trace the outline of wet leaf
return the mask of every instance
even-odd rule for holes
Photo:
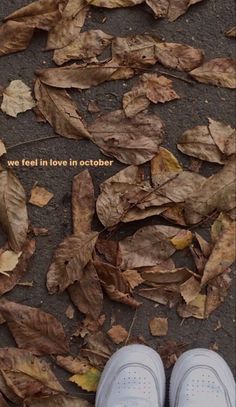
[[[88,89],[93,86],[109,81],[121,79],[127,79],[131,78],[134,74],[133,69],[126,67],[122,68],[116,63],[111,62],[97,64],[85,65],[73,64],[68,66],[57,68],[49,68],[38,72],[39,79],[45,84],[53,87],[64,88],[69,88]]]
[[[118,345],[119,344],[123,343],[127,338],[128,337],[128,333],[125,328],[121,325],[113,325],[109,330],[107,333],[114,343]]]
[[[48,272],[47,279],[47,287],[50,293],[53,294],[57,292],[63,292],[67,287],[80,280],[83,274],[84,267],[88,264],[91,259],[92,253],[98,236],[97,232],[86,233],[80,232],[79,234],[68,237],[59,245],[54,254],[53,260]]]
[[[225,32],[225,34],[228,38],[229,37],[235,38],[236,36],[236,26],[233,27]]]
[[[11,272],[9,276],[1,275],[0,278],[0,296],[12,290],[21,279],[25,273],[28,265],[28,263],[35,250],[35,242],[36,241],[32,240],[30,241],[26,241],[22,248],[22,252],[19,258],[18,262],[16,266]]]
[[[76,384],[84,390],[88,391],[89,392],[96,392],[101,375],[101,371],[93,367],[91,367],[86,373],[82,374],[77,374],[73,376],[68,380]]]
[[[93,264],[90,261],[81,272],[77,282],[70,286],[68,289],[70,297],[75,306],[79,309],[79,311],[87,315],[96,320],[100,315],[102,311],[103,305],[103,294],[102,290],[96,270]]]
[[[0,138],[0,157],[2,157],[5,153],[6,155],[6,151],[7,152],[4,144],[2,140]]]
[[[110,112],[98,118],[88,127],[91,134],[91,139],[101,150],[106,155],[111,156],[126,164],[142,164],[154,157],[163,139],[164,133],[164,127],[161,119],[157,116],[147,112],[143,112],[130,119],[126,117],[122,110],[119,110]]]
[[[151,320],[150,319],[149,325],[150,331],[152,335],[153,336],[157,336],[159,337],[166,336],[168,332],[168,319],[166,318],[160,317],[156,317]]]
[[[74,177],[72,191],[72,203],[73,225],[73,230],[75,235],[81,231],[85,233],[91,231],[92,227],[91,228],[92,221],[95,211],[95,203],[94,188],[92,179],[90,174],[88,170],[84,170],[84,171]]]
[[[65,47],[62,48],[55,51],[53,59],[57,65],[61,65],[71,60],[88,60],[92,58],[101,54],[104,50],[111,42],[113,37],[111,35],[107,34],[100,30],[91,30],[79,34],[76,38]]]
[[[31,89],[20,80],[13,80],[10,84],[3,92],[3,100],[1,106],[1,110],[5,113],[10,116],[15,117],[20,113],[27,112],[25,111],[30,110],[35,106],[35,102],[32,97],[31,93]]]
[[[37,79],[35,86],[35,95],[37,102],[37,107],[43,116],[50,124],[54,129],[56,133],[69,138],[79,139],[82,137],[89,138],[89,134],[84,123],[83,122],[77,111],[77,107],[66,91],[61,89],[56,89],[45,85],[38,80]]]
[[[31,191],[31,196],[29,202],[30,203],[34,205],[42,208],[48,204],[51,200],[53,198],[54,194],[42,187],[35,186]]]
[[[200,159],[221,164],[225,161],[225,157],[230,155],[236,152],[235,146],[236,144],[236,130],[228,126],[223,123],[209,119],[209,126],[198,126],[185,132],[180,139],[178,145],[178,149],[182,152],[188,155],[196,157]]]
[[[2,252],[0,251],[0,274],[2,274],[9,277],[9,272],[12,272],[16,267],[19,261],[20,255],[21,257],[22,252],[16,253],[10,250],[6,250]]]
[[[199,82],[212,85],[234,89],[236,88],[236,59],[228,58],[217,58],[209,61],[205,63],[198,68],[191,71],[190,75]]]
[[[25,406],[28,407],[57,407],[61,406],[66,407],[92,407],[92,405],[87,401],[77,397],[73,397],[68,395],[67,396],[63,395],[57,395],[49,397],[37,398],[25,401]]]
[[[49,33],[47,43],[46,50],[56,49],[60,49],[67,46],[69,44],[78,36],[85,22],[89,8],[87,6],[85,0],[69,0],[66,4],[61,14],[61,18]]]
[[[12,334],[19,347],[32,351],[35,355],[54,354],[58,353],[61,354],[68,352],[68,345],[66,339],[64,330],[60,322],[53,316],[39,309],[12,302],[5,300],[0,300],[0,311],[5,319]]]
[[[34,31],[34,29],[24,23],[13,21],[8,21],[0,26],[0,56],[9,54],[25,50],[29,45],[31,41]]]
[[[66,357],[61,356],[57,356],[56,361],[57,365],[68,371],[69,373],[76,374],[83,374],[87,372],[91,367],[87,360],[79,357],[66,356]]]
[[[141,111],[146,109],[150,103],[164,103],[175,99],[179,99],[178,94],[174,91],[173,86],[173,82],[169,79],[164,76],[160,76],[157,74],[143,74],[138,83],[134,86],[132,90],[126,93],[123,98],[123,108],[127,117],[133,117]]]
[[[28,218],[26,204],[26,198],[25,193],[23,187],[18,179],[14,174],[14,173],[8,170],[5,170],[0,167],[0,222],[3,228],[8,236],[10,246],[13,250],[17,252],[21,251],[22,247],[26,240],[28,228]]]

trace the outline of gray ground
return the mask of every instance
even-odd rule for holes
[[[34,288],[17,287],[6,297],[12,300],[41,308],[52,313],[62,321],[68,334],[72,332],[80,318],[79,314],[71,323],[64,314],[69,302],[68,295],[54,296],[48,295],[45,285],[45,278],[53,251],[59,242],[71,232],[71,184],[74,175],[82,170],[78,168],[55,169],[30,168],[20,168],[16,171],[28,194],[36,181],[54,193],[54,198],[48,206],[42,209],[29,205],[30,222],[35,226],[45,227],[50,230],[50,237],[37,237],[37,250],[25,280],[34,280]],[[235,52],[235,41],[224,37],[224,31],[235,24],[234,0],[206,0],[191,8],[188,13],[173,23],[162,20],[156,21],[143,5],[130,9],[108,11],[95,9],[91,12],[85,29],[98,28],[114,35],[124,35],[151,32],[168,41],[183,42],[205,50],[206,59],[217,57],[231,57]],[[160,305],[157,309],[152,303],[147,301],[138,311],[138,316],[133,329],[134,336],[142,333],[149,345],[155,348],[162,343],[162,339],[152,339],[148,329],[148,322],[152,316],[165,315],[169,316],[169,332],[166,339],[182,340],[188,342],[190,347],[208,347],[216,341],[219,346],[219,350],[233,369],[235,369],[235,300],[232,290],[225,303],[206,321],[191,319],[185,321],[183,325],[174,310],[170,311]],[[181,96],[180,100],[161,106],[152,106],[153,111],[159,114],[166,124],[167,136],[164,145],[172,150],[187,167],[191,160],[177,152],[176,142],[183,131],[196,125],[207,123],[207,116],[234,126],[235,99],[231,90],[198,84],[191,86],[175,79],[175,87]],[[11,80],[22,79],[29,85],[33,84],[35,71],[39,68],[53,66],[51,53],[43,52],[47,35],[39,31],[35,36],[29,49],[21,53],[2,57],[0,61],[0,86],[5,87]],[[96,146],[87,141],[78,142],[59,138],[9,149],[8,159],[35,158],[74,159],[78,160],[104,158]],[[27,112],[14,119],[0,113],[0,138],[4,139],[8,147],[29,140],[53,135],[53,131],[49,125],[36,123],[33,112]],[[103,111],[109,111],[120,107],[122,94],[131,88],[134,80],[107,83],[82,93],[75,91],[71,92],[85,118],[91,121],[92,115],[87,112],[88,102],[92,99],[96,100]],[[108,316],[106,328],[109,328],[110,316],[114,311],[118,323],[129,327],[133,317],[133,311],[124,306],[108,302],[104,308]],[[97,192],[100,183],[125,167],[116,161],[111,168],[90,168]],[[30,2],[30,0],[1,0],[0,9],[0,20],[14,10]],[[142,225],[162,223],[158,217],[124,226],[115,237],[120,238],[132,233]],[[0,330],[0,346],[16,346],[6,327],[2,326]],[[68,376],[63,370],[55,368],[59,378],[71,393],[78,394],[77,386],[65,383]],[[204,163],[201,172],[207,175],[218,169],[217,165]],[[179,265],[188,263],[191,267],[191,259],[183,254],[176,259]],[[218,320],[222,323],[223,329],[214,332]],[[202,226],[200,232],[207,237],[206,226]],[[6,239],[0,231],[0,245]],[[105,15],[108,19],[102,24]],[[76,349],[76,343],[72,346]]]

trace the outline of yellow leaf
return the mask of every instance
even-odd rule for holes
[[[182,167],[175,156],[168,150],[164,148],[160,147],[159,152],[152,160],[151,163],[151,168],[152,176],[159,175],[160,173],[167,172],[179,172],[184,171]]]
[[[171,242],[177,250],[182,250],[191,245],[193,237],[192,232],[188,230],[181,230],[178,234],[171,239]]]
[[[101,372],[97,369],[93,367],[92,368],[88,370],[85,374],[77,374],[72,377],[68,380],[76,384],[82,388],[82,389],[87,391],[90,392],[96,392],[100,378],[101,374]]]

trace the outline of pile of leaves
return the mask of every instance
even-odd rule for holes
[[[79,140],[85,138],[96,144],[105,155],[115,158],[128,166],[100,185],[100,194],[96,198],[91,174],[86,170],[74,177],[72,191],[73,232],[56,249],[47,274],[47,287],[49,294],[57,295],[67,291],[73,304],[67,309],[67,317],[73,319],[74,307],[85,317],[74,335],[82,341],[79,355],[71,353],[70,341],[61,323],[52,315],[42,310],[10,301],[3,297],[20,282],[36,249],[35,236],[47,234],[47,229],[30,229],[25,191],[17,176],[7,168],[0,166],[0,223],[9,240],[0,250],[0,323],[6,323],[18,347],[0,349],[0,405],[7,407],[6,399],[19,406],[38,407],[90,407],[89,403],[82,399],[68,395],[55,376],[49,363],[40,357],[51,356],[56,364],[71,374],[70,381],[90,392],[95,392],[103,367],[118,345],[132,342],[131,332],[114,323],[106,333],[102,330],[106,317],[104,313],[104,297],[135,309],[141,306],[143,298],[176,310],[181,318],[207,319],[226,298],[231,284],[231,266],[235,259],[235,181],[236,173],[235,148],[236,131],[226,124],[209,118],[209,124],[189,129],[178,140],[178,150],[196,159],[220,164],[220,169],[208,178],[200,175],[196,168],[186,169],[171,152],[160,146],[165,137],[165,125],[159,117],[147,110],[151,103],[165,103],[180,98],[174,88],[171,73],[164,75],[154,70],[157,62],[167,68],[185,72],[198,82],[235,89],[236,61],[230,58],[217,58],[204,63],[204,52],[185,44],[163,42],[149,34],[116,38],[99,30],[81,32],[90,7],[126,7],[144,3],[151,8],[156,17],[167,17],[171,22],[187,11],[188,7],[202,0],[188,1],[165,0],[158,3],[151,0],[38,0],[12,13],[0,27],[0,56],[26,49],[36,29],[48,31],[47,50],[54,50],[53,60],[59,67],[37,71],[33,97],[30,88],[21,81],[15,79],[3,92],[2,111],[13,117],[29,109],[34,109],[38,121],[47,121],[58,135]],[[101,114],[96,105],[90,105],[90,112],[99,113],[91,125],[85,122],[66,89],[74,88],[84,90],[107,81],[130,78],[140,74],[133,88],[123,96],[123,104],[119,110]],[[132,235],[118,241],[112,238],[116,230],[126,223],[148,218],[157,215],[159,224],[140,228]],[[158,349],[169,368],[184,349],[186,345],[169,342]],[[54,196],[42,187],[34,186],[29,203],[42,207]],[[168,319],[162,316],[150,320],[150,331],[153,336],[165,336],[168,332]],[[173,258],[176,251],[192,256],[195,266],[192,270],[185,266],[177,267]],[[211,224],[208,240],[194,230],[205,221]],[[110,45],[112,57],[102,62],[96,58]],[[100,232],[93,229],[93,220],[96,215],[103,227]],[[8,153],[4,142],[0,140],[0,157]],[[70,60],[77,60],[74,65],[62,65]],[[144,170],[143,163],[147,163],[149,174]],[[233,28],[226,35],[233,36]]]

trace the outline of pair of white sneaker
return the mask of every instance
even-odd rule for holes
[[[107,364],[102,375],[100,383],[98,388],[96,400],[96,407],[164,407],[165,399],[165,374],[163,364],[159,355],[152,349],[143,345],[130,345],[121,349],[114,354]],[[176,363],[172,373],[170,385],[170,407],[236,407],[235,388],[235,383],[234,378],[230,369],[224,360],[215,352],[205,349],[194,349],[183,354]]]

